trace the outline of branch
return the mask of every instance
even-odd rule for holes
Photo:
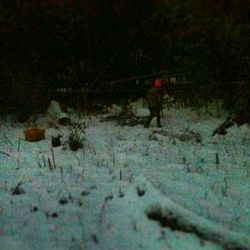
[[[250,250],[250,236],[246,235],[247,234],[228,230],[222,226],[200,216],[182,207],[165,196],[163,196],[161,192],[152,185],[148,180],[143,177],[137,177],[137,183],[145,188],[146,187],[154,197],[160,197],[160,202],[157,202],[151,205],[147,208],[145,213],[150,219],[159,221],[162,227],[168,227],[174,230],[177,230],[185,232],[190,232],[195,234],[199,237],[203,239],[213,241],[218,243],[222,245],[226,249],[233,249]]]

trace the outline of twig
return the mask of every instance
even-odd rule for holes
[[[109,201],[113,199],[113,195],[112,194],[107,196],[106,196],[104,200],[104,202],[101,209],[100,214],[100,224],[104,223],[103,222],[104,212],[107,206]]]
[[[122,170],[120,170],[120,180],[122,180]]]
[[[48,158],[48,164],[51,171],[53,170],[53,167],[51,163],[50,158]]]
[[[19,137],[18,144],[18,154],[20,151],[20,145],[21,139]]]
[[[226,177],[225,176],[223,180],[224,182],[224,186],[222,188],[222,194],[225,196],[227,196],[228,185]]]
[[[56,169],[55,158],[53,147],[51,147],[52,159],[53,164],[53,168]]]
[[[11,154],[3,151],[0,151],[0,153],[10,157],[13,156]]]
[[[61,180],[63,183],[63,170],[62,166],[59,167],[60,169]]]
[[[80,176],[80,174],[78,173],[76,178],[75,183],[78,183],[78,180]]]
[[[66,191],[68,194],[70,200],[73,204],[73,198],[71,194],[65,181],[63,177],[63,174],[62,169],[60,166],[61,174],[61,180],[64,186]]]
[[[46,167],[46,163],[44,155],[42,155],[43,162],[44,166],[45,169]]]
[[[19,137],[18,144],[18,150],[17,148],[18,152],[17,161],[18,167],[20,167],[20,143],[21,141]]]
[[[218,170],[218,166],[220,163],[219,156],[217,152],[216,155],[216,165]]]
[[[14,145],[11,141],[7,136],[8,135],[4,134],[5,139],[14,147]]]
[[[133,174],[131,174],[129,178],[129,182],[131,183],[133,178]]]
[[[40,162],[38,161],[39,168],[42,168],[42,166]]]

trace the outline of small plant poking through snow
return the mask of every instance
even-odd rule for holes
[[[85,134],[85,130],[86,126],[84,122],[74,122],[70,128],[70,132],[68,138],[68,143],[70,147],[71,150],[75,151],[83,146],[83,142]]]
[[[21,181],[19,182],[18,183],[12,190],[12,195],[18,195],[26,193],[25,192],[22,186],[22,182]]]

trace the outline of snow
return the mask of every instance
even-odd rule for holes
[[[191,250],[200,249],[223,249],[237,243],[240,249],[250,249],[250,128],[247,124],[240,127],[234,126],[228,129],[227,135],[223,136],[219,135],[211,136],[214,129],[223,122],[226,115],[222,112],[218,114],[211,105],[208,111],[202,108],[198,110],[169,108],[164,110],[163,128],[157,129],[155,118],[147,129],[140,125],[132,127],[126,126],[118,126],[115,121],[100,121],[106,114],[83,118],[87,126],[83,149],[74,152],[63,146],[53,148],[55,159],[55,169],[49,169],[48,158],[52,163],[51,136],[62,133],[66,139],[68,131],[68,127],[46,128],[46,140],[31,143],[24,140],[23,131],[28,125],[11,122],[9,117],[0,119],[0,250],[33,249],[89,249],[93,250],[140,249],[156,250],[165,249]],[[183,228],[174,229],[169,226],[163,226],[158,222],[149,218],[147,213],[153,206],[162,211],[162,215],[175,214],[180,220]],[[139,116],[149,114],[142,100],[131,104],[133,112]],[[24,193],[17,195],[11,194],[19,182]],[[114,104],[108,111],[115,115],[121,108]],[[197,141],[196,134],[201,135],[201,141]],[[196,230],[203,230],[203,233],[197,234]]]

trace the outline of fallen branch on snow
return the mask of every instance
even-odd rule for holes
[[[156,130],[152,131],[152,133],[149,137],[149,139],[154,140],[158,140],[157,137],[158,134],[169,137],[173,139],[177,139],[184,142],[188,141],[192,141],[192,140],[196,142],[197,143],[201,143],[202,141],[202,136],[197,132],[195,132],[189,129],[185,129],[185,131],[181,133],[175,133],[171,131],[168,131],[163,129],[161,130]]]
[[[155,203],[150,206],[146,210],[146,214],[148,218],[159,221],[160,225],[164,227],[168,227],[175,230],[192,233],[205,240],[209,240],[220,244],[226,249],[250,250],[250,237],[243,233],[231,231],[207,219],[203,218],[188,210],[182,207],[166,197],[162,195],[162,193],[153,186],[149,181],[144,178],[137,178],[137,184],[139,180],[139,184],[143,186],[147,185],[147,188],[154,197],[161,197],[160,203]]]
[[[175,204],[175,208],[171,207],[166,204],[159,204],[155,203],[147,209],[146,213],[149,218],[153,220],[159,221],[162,227],[168,227],[175,230],[192,233],[196,234],[201,239],[213,241],[223,245],[224,249],[232,249],[245,250],[250,249],[250,238],[244,235],[237,232],[233,232],[226,229],[206,219],[202,218],[195,214]]]

